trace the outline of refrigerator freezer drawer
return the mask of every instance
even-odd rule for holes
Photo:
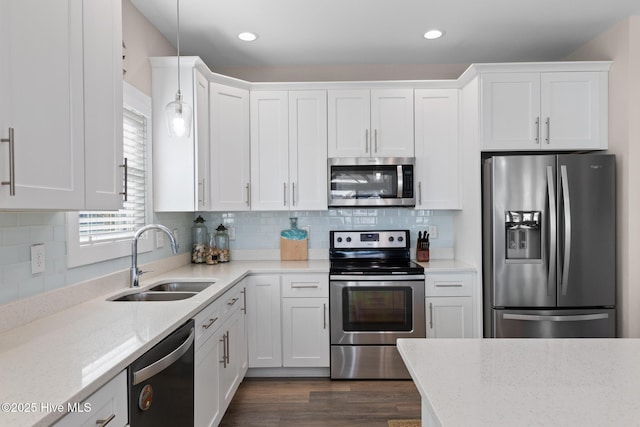
[[[493,309],[492,336],[498,338],[614,338],[616,321],[615,309],[542,310],[521,310]]]

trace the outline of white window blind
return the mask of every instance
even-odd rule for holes
[[[146,194],[147,172],[147,151],[146,147],[148,140],[146,116],[135,111],[125,106],[123,110],[123,136],[124,156],[127,160],[127,174],[126,183],[127,199],[123,204],[123,208],[118,211],[84,211],[79,213],[79,239],[81,245],[121,240],[130,238],[136,230],[146,224],[147,205]]]

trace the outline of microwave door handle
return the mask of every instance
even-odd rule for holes
[[[401,199],[403,195],[403,166],[401,165],[397,165],[397,179],[398,183],[397,188],[397,199]]]

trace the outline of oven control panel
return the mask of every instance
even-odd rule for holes
[[[334,231],[331,233],[332,239],[332,247],[336,249],[347,249],[370,248],[380,249],[393,248],[405,249],[409,247],[409,230],[390,230],[388,231]]]

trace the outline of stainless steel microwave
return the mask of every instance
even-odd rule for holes
[[[414,174],[415,158],[329,158],[328,163],[328,207],[381,207],[388,206],[415,207]]]

